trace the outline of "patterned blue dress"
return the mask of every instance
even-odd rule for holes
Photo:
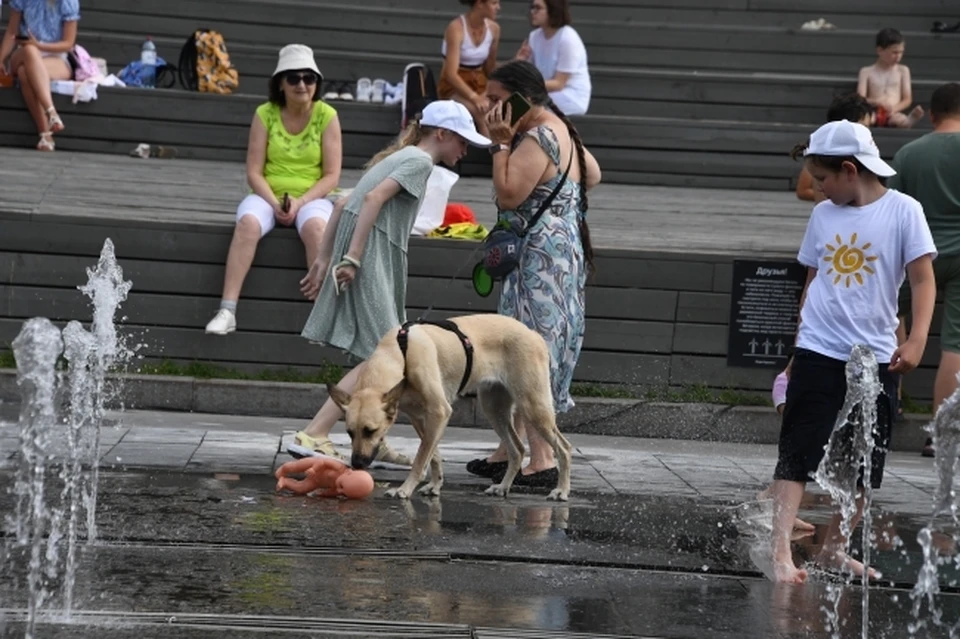
[[[585,331],[585,295],[586,269],[579,227],[582,218],[580,185],[567,178],[549,208],[527,235],[520,254],[519,267],[504,278],[498,310],[500,314],[515,318],[544,337],[550,351],[551,363],[551,382],[556,413],[565,412],[574,406],[569,390],[582,345]],[[557,167],[557,175],[545,183],[537,186],[526,200],[513,210],[502,210],[501,214],[509,220],[517,216],[529,221],[562,178],[566,163],[561,167],[558,141],[552,130],[544,126],[540,126],[514,139],[514,148],[527,136],[534,138]]]

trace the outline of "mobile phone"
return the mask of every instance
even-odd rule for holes
[[[14,37],[16,41],[26,41],[30,39],[28,37],[23,35],[18,34]]]
[[[502,112],[505,117],[507,105],[510,105],[511,109],[511,126],[513,125],[531,109],[531,104],[520,94],[515,92],[505,101],[502,108]]]

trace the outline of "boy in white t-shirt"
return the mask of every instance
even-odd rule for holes
[[[868,128],[845,120],[827,123],[812,134],[808,145],[794,149],[794,158],[802,151],[806,167],[827,199],[814,207],[797,259],[808,268],[795,353],[787,369],[789,379],[772,494],[774,501],[772,549],[776,581],[802,584],[808,574],[793,563],[790,536],[807,481],[819,465],[846,395],[845,364],[854,345],[865,344],[875,352],[884,393],[878,398],[876,444],[872,460],[871,485],[879,489],[896,406],[898,376],[918,366],[926,344],[936,295],[932,262],[937,252],[920,203],[910,197],[885,187],[884,179],[896,173],[881,157]],[[826,568],[862,575],[864,566],[847,555],[847,539],[841,534],[839,513],[834,517],[817,561]],[[896,334],[898,290],[907,272],[913,297],[913,325],[908,340],[898,347]]]
[[[531,62],[543,75],[550,98],[565,115],[584,115],[589,107],[592,89],[588,68],[587,51],[579,35],[571,25],[569,0],[532,0],[530,7],[530,21],[535,30],[531,32],[515,57]]]

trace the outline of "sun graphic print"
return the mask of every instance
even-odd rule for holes
[[[867,254],[873,243],[868,242],[857,247],[857,233],[853,233],[849,242],[845,243],[839,234],[835,235],[836,247],[828,243],[824,246],[832,253],[822,258],[831,265],[826,275],[834,275],[833,282],[836,286],[843,282],[848,289],[853,281],[860,285],[864,283],[863,273],[874,275],[876,271],[871,267],[871,263],[879,259],[876,255]]]

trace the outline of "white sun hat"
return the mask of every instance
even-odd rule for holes
[[[308,46],[300,44],[289,44],[280,49],[278,63],[273,76],[286,71],[305,70],[313,71],[318,75],[319,81],[323,80],[322,74],[318,68],[314,58],[313,50]]]
[[[492,141],[478,133],[472,116],[464,105],[452,100],[439,100],[430,103],[423,109],[420,124],[424,126],[429,126],[446,129],[459,135],[475,146],[482,147],[491,147]]]
[[[865,167],[877,176],[884,177],[890,177],[896,174],[895,170],[880,157],[880,153],[869,129],[863,125],[845,120],[840,120],[827,123],[816,130],[810,137],[810,143],[803,156],[812,155],[837,156],[851,156],[855,158]]]

